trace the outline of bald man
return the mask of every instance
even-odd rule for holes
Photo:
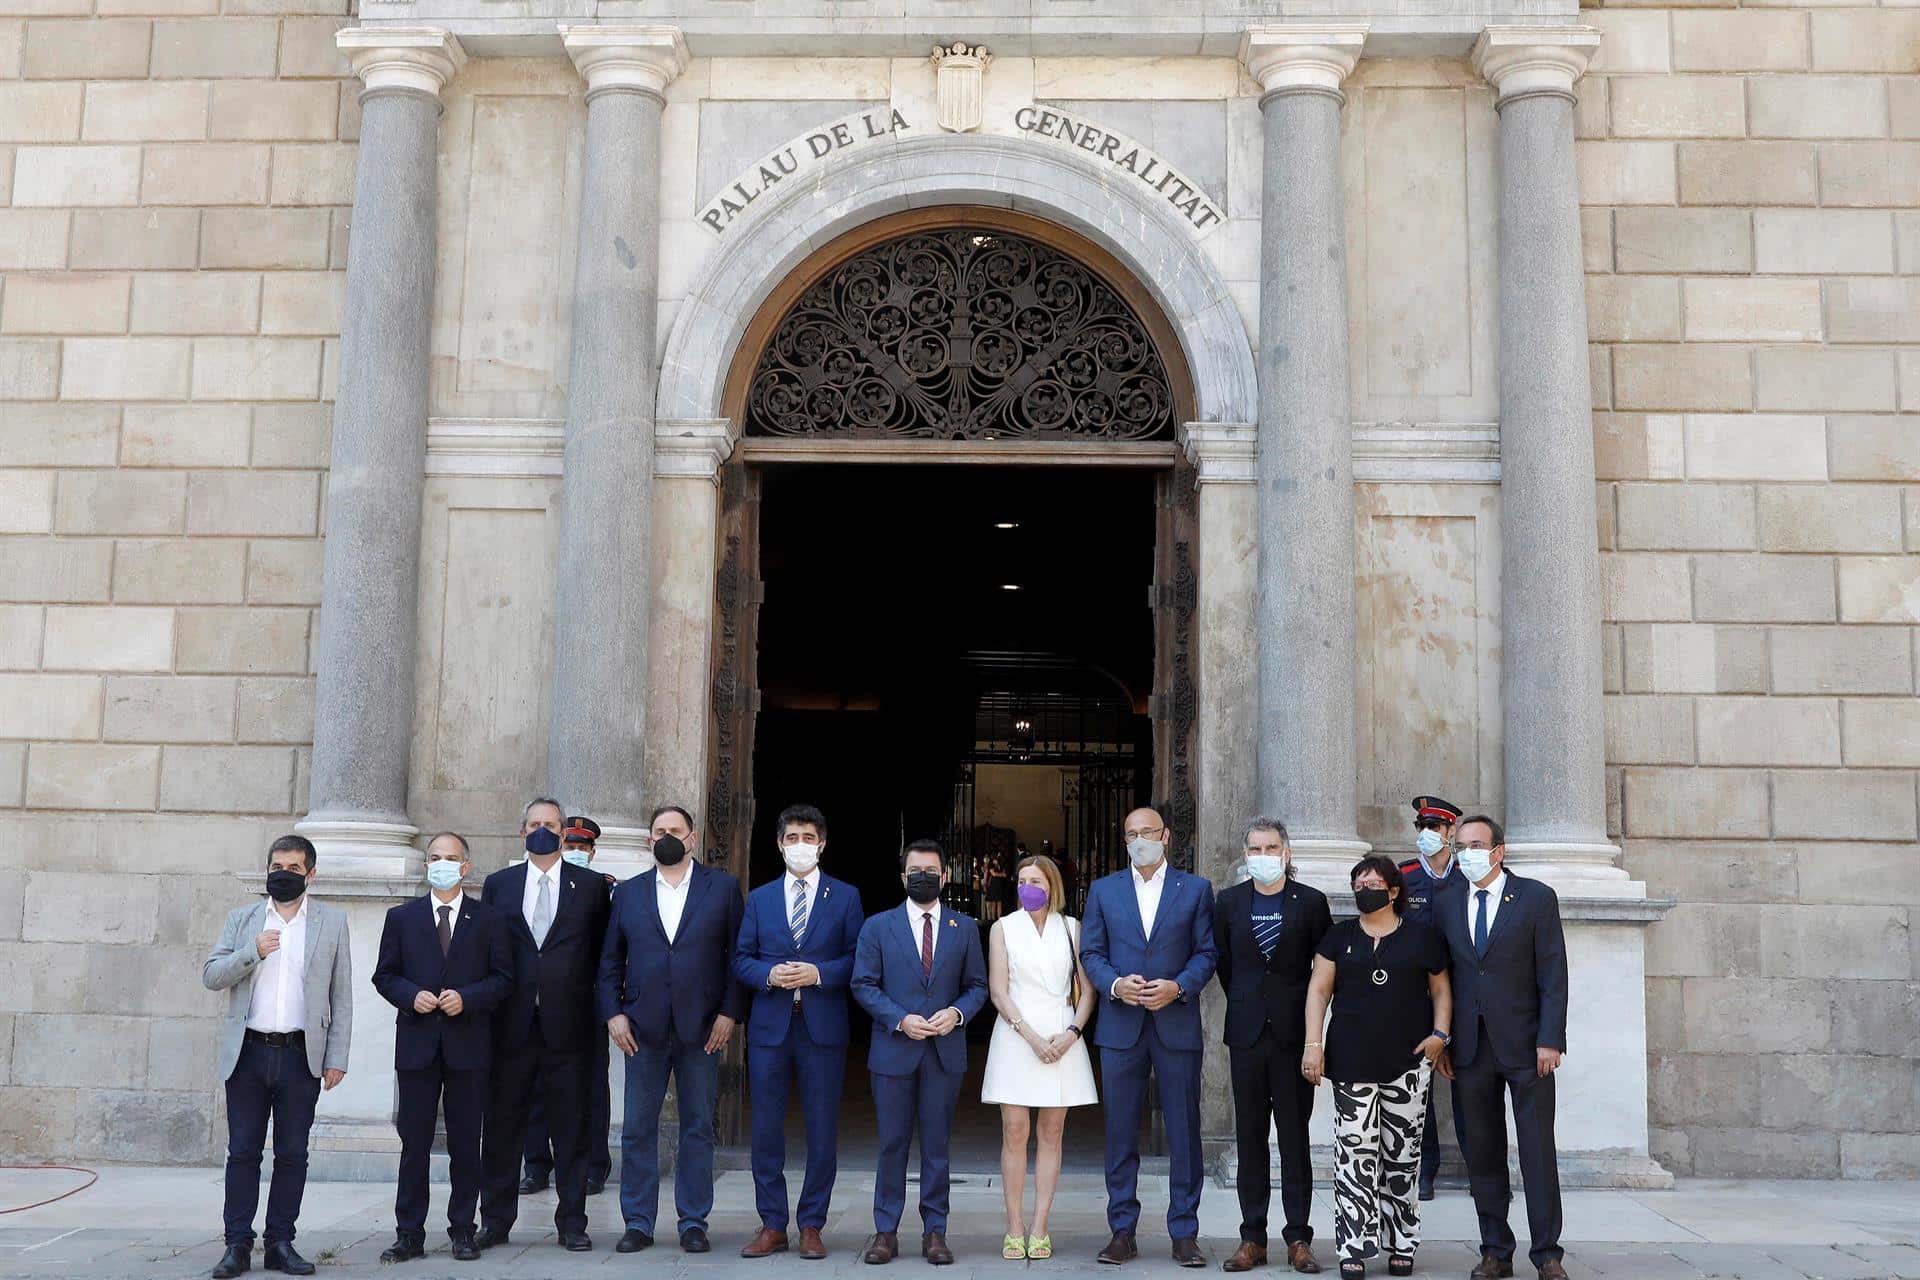
[[[1087,974],[1103,999],[1091,1035],[1101,1057],[1106,1123],[1106,1170],[1111,1238],[1096,1260],[1117,1265],[1137,1255],[1139,1132],[1150,1075],[1156,1082],[1165,1119],[1170,1161],[1168,1224],[1173,1260],[1187,1268],[1207,1265],[1196,1239],[1203,1170],[1199,1104],[1203,1042],[1199,996],[1216,969],[1212,887],[1207,879],[1172,868],[1167,857],[1172,834],[1157,811],[1142,807],[1127,816],[1122,830],[1131,866],[1096,880],[1088,889],[1081,935],[1082,956]]]

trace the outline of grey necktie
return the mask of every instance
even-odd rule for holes
[[[546,875],[540,875],[535,906],[531,926],[532,935],[537,947],[543,947],[552,923],[552,905],[550,881]]]
[[[441,905],[438,909],[438,939],[440,948],[444,957],[449,953],[452,933],[450,918],[451,905]]]

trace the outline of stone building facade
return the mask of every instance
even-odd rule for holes
[[[1279,809],[1311,877],[1336,885],[1357,850],[1406,848],[1404,798],[1425,789],[1504,814],[1522,864],[1562,892],[1575,956],[1575,1023],[1560,1122],[1573,1178],[1647,1184],[1678,1174],[1920,1177],[1920,831],[1920,424],[1920,83],[1920,10],[1838,4],[1579,8],[1559,0],[1364,6],[816,4],[808,0],[603,0],[587,7],[425,0],[0,0],[0,974],[0,1153],[210,1162],[224,1146],[200,960],[273,836],[298,822],[323,848],[317,890],[350,904],[363,976],[385,906],[419,888],[418,832],[471,831],[483,870],[511,858],[520,803],[550,788],[609,828],[603,857],[636,868],[647,807],[670,798],[711,813],[723,484],[744,465],[802,457],[743,437],[736,367],[764,339],[770,301],[853,238],[952,224],[1042,235],[1127,285],[1188,387],[1176,436],[1151,457],[1194,481],[1193,856],[1224,883],[1243,814]],[[390,1167],[390,1030],[372,1009],[316,1138],[336,1170]],[[952,68],[927,55],[958,40],[989,55]],[[871,450],[923,462],[923,443]]]

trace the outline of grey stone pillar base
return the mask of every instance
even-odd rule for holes
[[[395,882],[403,885],[396,893],[410,897],[420,891],[420,880],[424,873],[424,856],[413,844],[421,832],[411,824],[373,821],[308,818],[295,824],[294,831],[312,841],[319,856],[319,873],[325,877],[329,894],[340,892],[338,886],[345,881]]]
[[[603,826],[595,848],[593,869],[623,881],[651,869],[655,864],[650,849],[650,832],[642,827]]]
[[[1371,844],[1360,840],[1305,838],[1292,838],[1289,842],[1296,875],[1302,880],[1330,894],[1351,894],[1349,873],[1355,861],[1373,851]]]
[[[1562,895],[1643,899],[1646,895],[1644,883],[1631,880],[1625,870],[1617,865],[1621,850],[1616,845],[1598,843],[1507,843],[1506,864],[1522,875],[1544,881]]]

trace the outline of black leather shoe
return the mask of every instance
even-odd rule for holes
[[[1137,1256],[1137,1247],[1133,1233],[1129,1231],[1115,1231],[1107,1244],[1098,1254],[1096,1259],[1100,1264],[1118,1265]]]
[[[615,1248],[618,1253],[634,1253],[650,1247],[654,1243],[652,1235],[637,1229],[627,1229],[617,1242]]]
[[[296,1276],[312,1276],[315,1272],[315,1266],[298,1254],[290,1243],[268,1244],[264,1249],[263,1268]]]
[[[705,1253],[711,1251],[711,1245],[706,1229],[695,1226],[687,1228],[680,1236],[680,1246],[685,1253]]]
[[[1206,1266],[1206,1259],[1193,1236],[1172,1241],[1171,1250],[1171,1257],[1181,1267],[1195,1268]]]
[[[547,1190],[549,1186],[548,1179],[537,1179],[530,1174],[522,1178],[518,1185],[518,1194],[523,1195],[535,1194]]]
[[[481,1251],[475,1240],[473,1232],[469,1230],[451,1236],[451,1258],[456,1261],[475,1261],[481,1259]]]
[[[251,1265],[251,1244],[232,1244],[227,1246],[221,1260],[210,1273],[215,1280],[228,1280],[248,1271]]]
[[[563,1248],[571,1252],[584,1252],[591,1251],[592,1245],[589,1236],[583,1231],[559,1232],[559,1241]]]
[[[1436,1197],[1435,1189],[1433,1183],[1421,1183],[1418,1189],[1417,1195],[1420,1202],[1432,1202]]]
[[[509,1233],[505,1230],[497,1231],[490,1227],[482,1226],[474,1238],[475,1246],[482,1251],[499,1246],[503,1246],[509,1243]]]
[[[599,1178],[588,1178],[585,1184],[585,1195],[590,1197],[600,1195],[605,1191],[606,1185],[605,1177]]]
[[[379,1261],[384,1264],[393,1264],[424,1257],[425,1253],[424,1242],[401,1236],[379,1256]]]

